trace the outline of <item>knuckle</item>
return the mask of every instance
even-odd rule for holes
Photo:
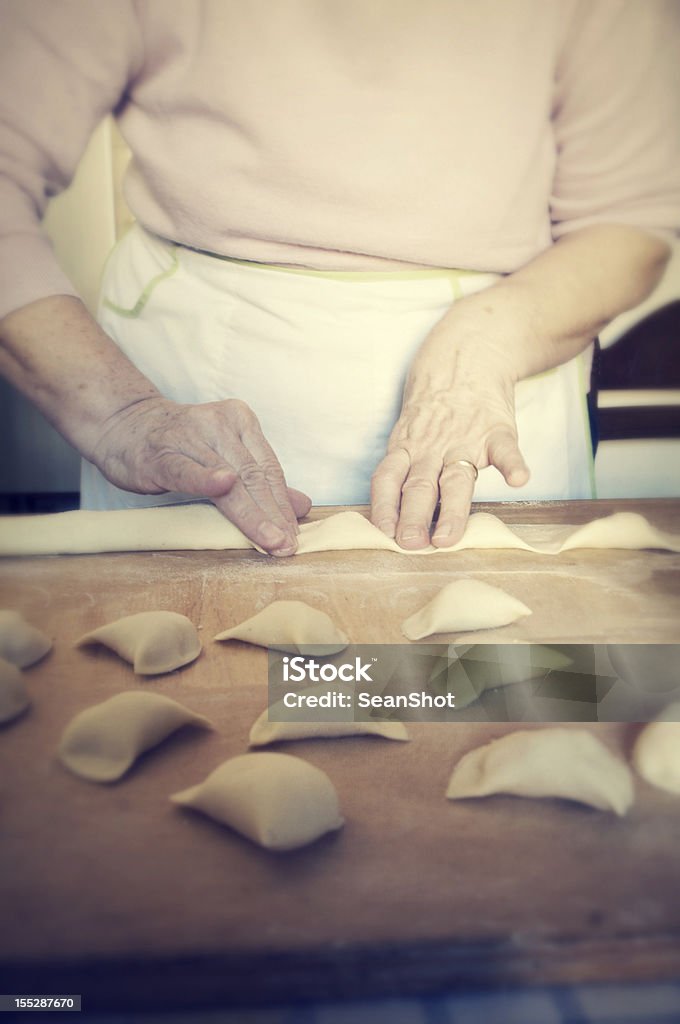
[[[247,403],[240,399],[229,399],[224,403],[234,415],[238,421],[246,425],[250,425],[257,423],[257,419],[253,411]]]
[[[251,489],[261,486],[265,483],[265,475],[261,467],[255,461],[247,461],[240,467],[239,475],[245,487]]]
[[[374,473],[371,479],[371,490],[374,495],[382,495],[394,492],[398,495],[404,474],[395,471],[388,468],[379,467]]]
[[[260,465],[261,470],[265,478],[270,484],[281,485],[285,485],[285,477],[282,469],[276,457],[273,454],[261,460]]]
[[[186,470],[185,459],[182,454],[173,450],[166,449],[153,454],[145,463],[146,467],[155,469],[157,472],[161,472],[168,476],[179,478],[186,475]]]
[[[401,441],[391,443],[383,460],[383,465],[403,467],[410,465],[412,457],[408,444]]]
[[[371,483],[374,488],[381,488],[385,483],[389,481],[394,474],[384,463],[381,463],[372,474]]]
[[[410,476],[402,486],[402,493],[414,496],[420,496],[430,498],[437,496],[439,490],[437,482],[425,476]]]

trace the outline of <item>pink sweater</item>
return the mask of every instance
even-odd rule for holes
[[[680,224],[680,101],[677,3],[654,0],[0,0],[0,315],[45,295],[74,292],[55,262],[39,223],[47,198],[67,186],[94,126],[112,110],[134,155],[125,193],[133,213],[150,231],[198,248],[249,260],[351,270],[438,266],[512,272],[564,233],[599,222],[618,222],[668,234]]]

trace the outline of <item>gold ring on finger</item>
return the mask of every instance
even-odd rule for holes
[[[479,471],[476,465],[472,462],[466,459],[459,459],[453,461],[452,465],[461,465],[472,469],[474,476],[474,481],[476,481],[479,475]]]

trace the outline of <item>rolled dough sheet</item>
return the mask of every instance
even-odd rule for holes
[[[102,511],[76,511],[38,516],[3,517],[0,521],[0,556],[68,554],[133,551],[194,550],[250,550],[256,547],[213,506],[204,503],[138,509]],[[620,512],[578,527],[553,526],[545,540],[530,545],[493,514],[481,512],[471,514],[464,536],[458,543],[448,548],[429,547],[415,551],[405,551],[356,511],[345,511],[316,522],[301,524],[297,555],[332,550],[390,550],[407,556],[470,549],[520,549],[547,554],[555,554],[576,548],[660,549],[680,552],[680,536],[657,529],[638,513]]]

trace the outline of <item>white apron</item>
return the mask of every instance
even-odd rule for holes
[[[99,319],[106,332],[166,397],[185,403],[201,403],[237,397],[251,406],[283,467],[288,484],[309,494],[315,505],[368,503],[371,475],[385,453],[388,437],[400,410],[402,390],[409,365],[426,335],[457,299],[493,284],[498,275],[471,272],[435,271],[353,274],[298,271],[241,263],[177,246],[135,227],[115,247],[104,273]],[[586,407],[585,358],[581,357],[518,385],[515,392],[520,447],[531,470],[531,480],[521,488],[509,488],[492,466],[481,471],[475,489],[474,500],[563,499],[593,497],[592,453]],[[186,499],[186,495],[138,495],[115,488],[87,461],[82,468],[81,507],[99,509],[154,505]]]

